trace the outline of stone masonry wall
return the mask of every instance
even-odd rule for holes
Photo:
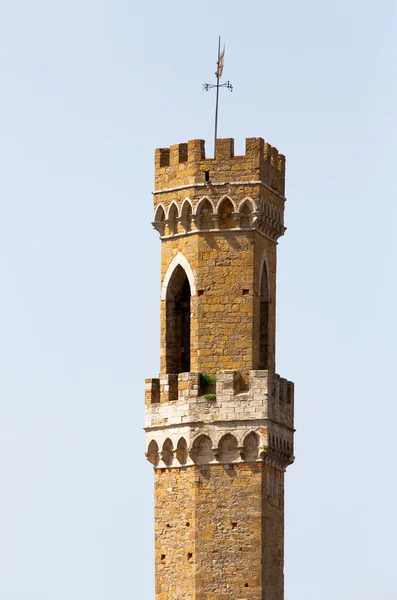
[[[266,260],[269,270],[269,286],[270,292],[268,345],[270,349],[267,366],[270,370],[275,371],[275,330],[276,288],[275,283],[276,261],[276,244],[253,230],[243,234],[233,233],[199,233],[195,235],[162,240],[162,283],[172,261],[180,252],[187,260],[193,272],[196,286],[196,293],[191,299],[191,371],[199,371],[212,374],[221,369],[240,369],[245,377],[249,370],[259,368],[259,285],[262,263]],[[161,304],[161,339],[160,350],[161,372],[166,374],[167,332],[167,299],[162,299]]]
[[[192,270],[195,287],[191,302],[190,370],[213,374],[220,369],[239,369],[246,381],[249,369],[265,368],[275,371],[276,257],[277,238],[284,233],[284,186],[285,158],[260,138],[246,139],[246,155],[234,156],[234,143],[232,139],[217,140],[217,159],[205,159],[203,141],[195,140],[156,151],[155,190],[154,194],[155,212],[153,225],[160,232],[162,240],[161,281],[163,285],[171,263],[180,252]],[[260,282],[262,277],[267,278],[268,298],[267,357],[266,364],[260,366]],[[171,300],[164,293],[161,308],[161,373],[167,373],[167,352],[171,351],[167,339],[167,302]]]
[[[283,596],[283,522],[284,496],[283,473],[271,466],[256,463],[240,465],[215,465],[174,470],[155,469],[156,508],[155,518],[156,552],[156,600],[277,600],[281,600]]]

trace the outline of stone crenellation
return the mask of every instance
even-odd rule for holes
[[[206,183],[223,183],[230,180],[230,170],[239,173],[239,181],[245,182],[255,180],[262,180],[279,193],[284,194],[285,166],[285,156],[279,153],[277,149],[266,142],[261,138],[247,138],[245,155],[234,156],[234,139],[230,138],[216,139],[216,158],[206,158],[204,140],[197,139],[173,145],[169,148],[160,148],[155,151],[155,190],[157,191],[173,187],[175,183],[180,187],[193,184]]]
[[[283,469],[293,462],[293,442],[294,386],[291,382],[267,371],[250,371],[249,390],[240,391],[241,376],[237,370],[219,371],[216,378],[216,392],[209,400],[200,388],[200,373],[182,373],[178,375],[162,375],[158,378],[146,380],[146,410],[147,458],[156,468],[177,467],[196,464],[224,462],[243,462],[264,461]],[[180,454],[181,443],[186,451]]]
[[[246,142],[246,153],[242,156],[234,156],[234,139],[217,139],[217,159],[205,158],[204,140],[192,140],[184,144],[177,144],[166,149],[156,149],[155,165],[154,216],[152,224],[162,238],[192,234],[198,231],[229,231],[254,229],[275,241],[284,234],[285,181],[285,157],[261,138],[248,138]]]

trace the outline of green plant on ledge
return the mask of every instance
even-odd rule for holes
[[[214,387],[216,384],[216,378],[209,375],[205,373],[201,373],[200,376],[200,386],[203,388]]]
[[[207,394],[203,396],[205,400],[216,400],[216,394],[209,393],[211,394]]]

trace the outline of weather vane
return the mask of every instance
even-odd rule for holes
[[[222,75],[224,65],[225,45],[221,53],[221,39],[219,35],[218,46],[218,52],[217,69],[215,73],[217,80],[217,84],[212,84],[204,83],[203,88],[206,92],[213,88],[216,88],[216,98],[215,121],[214,151],[214,158],[216,158],[216,141],[217,137],[218,115],[219,93],[219,88],[227,88],[231,93],[233,90],[233,85],[228,81],[222,84],[219,83]]]

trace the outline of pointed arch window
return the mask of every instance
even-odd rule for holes
[[[167,287],[166,298],[166,372],[174,374],[190,371],[190,333],[191,291],[189,280],[182,266],[178,264],[172,274]]]
[[[266,261],[264,259],[260,284],[260,320],[259,335],[260,339],[259,346],[259,369],[264,370],[268,369],[269,357],[269,288],[268,271]]]

